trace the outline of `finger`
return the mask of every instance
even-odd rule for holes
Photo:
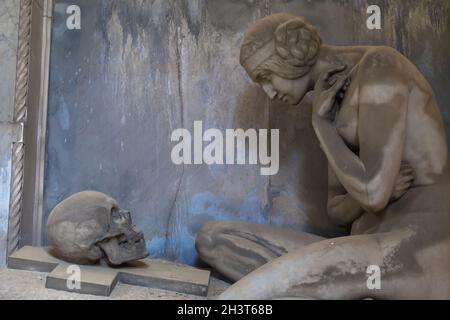
[[[403,176],[403,181],[413,181],[415,177],[413,177],[415,176],[411,174],[409,175]]]
[[[398,182],[412,180],[410,179],[414,179],[414,176],[411,174],[406,174],[404,175],[400,175],[397,179]]]
[[[326,83],[327,76],[327,72],[322,72],[319,77],[318,81],[315,83],[315,87],[314,90],[317,91],[321,91],[327,88]]]
[[[335,85],[338,81],[340,82],[344,80],[345,78],[341,76],[337,76],[332,78],[328,81],[329,86],[331,87]],[[344,88],[345,84],[345,81],[344,81],[341,86],[341,89]]]
[[[403,183],[412,183],[410,182],[414,181],[414,176],[410,175],[406,176],[402,176],[398,177],[395,183],[397,185],[401,185]]]
[[[411,182],[406,182],[402,181],[401,183],[400,181],[396,184],[395,189],[396,190],[401,191],[408,188],[411,184]]]
[[[403,186],[400,190],[399,188],[399,193],[402,194],[406,193],[410,188],[410,186],[405,186],[407,185]]]
[[[414,171],[412,167],[406,165],[400,168],[400,172],[412,172]]]
[[[399,183],[408,181],[412,181],[416,178],[412,175],[404,175],[406,176],[401,176],[398,178],[397,179],[396,183]]]
[[[402,162],[400,168],[411,168],[412,170],[412,166],[407,162]]]
[[[406,165],[402,165],[400,168],[400,172],[410,171],[412,172],[414,171],[412,167],[410,165],[404,164]]]
[[[343,64],[344,65],[334,66],[329,69],[329,70],[324,73],[324,76],[323,80],[327,80],[333,75],[336,73],[340,72],[346,69],[347,67],[347,66]]]
[[[404,188],[408,188],[412,185],[412,181],[409,181],[401,183],[401,187]]]
[[[414,180],[414,177],[409,176],[407,177],[402,177],[398,179],[397,180],[395,183],[396,186],[400,186],[404,184],[412,184]]]
[[[405,168],[407,167],[412,168],[409,162],[405,160],[404,159],[401,163],[401,168]]]
[[[345,78],[343,77],[336,77],[336,79],[328,90],[329,92],[333,92],[336,93],[341,90],[345,82]]]
[[[411,185],[413,183],[414,179],[412,178],[408,178],[406,179],[402,179],[400,180],[395,184],[399,186],[399,188],[403,187],[405,185]]]
[[[413,176],[414,174],[413,170],[408,168],[404,169],[401,170],[399,175],[402,176],[411,176],[409,175]]]

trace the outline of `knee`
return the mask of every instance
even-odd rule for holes
[[[222,222],[216,221],[209,221],[202,226],[199,230],[196,239],[195,246],[197,251],[199,255],[203,260],[208,257],[210,257],[216,245],[216,240],[219,235],[223,232]]]

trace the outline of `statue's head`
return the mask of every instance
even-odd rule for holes
[[[316,29],[302,18],[284,13],[277,13],[264,18],[256,22],[246,33],[240,52],[240,62],[252,79],[263,87],[268,96],[272,99],[278,98],[283,101],[294,105],[299,103],[306,93],[311,90],[314,84],[310,72],[317,60],[321,45],[321,39]]]

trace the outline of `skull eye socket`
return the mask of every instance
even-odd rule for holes
[[[131,224],[131,215],[129,211],[120,209],[118,208],[113,208],[112,211],[112,219],[114,223],[119,224]]]

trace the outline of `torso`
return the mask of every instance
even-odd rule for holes
[[[428,83],[414,65],[401,55],[392,49],[384,47],[372,47],[351,72],[352,82],[346,93],[345,97],[335,118],[336,129],[349,148],[357,154],[359,149],[358,131],[365,129],[358,126],[359,94],[360,79],[356,77],[360,66],[373,50],[387,50],[392,55],[394,51],[401,63],[406,64],[404,70],[405,76],[410,79],[411,90],[409,96],[406,136],[403,157],[403,161],[408,161],[415,171],[415,186],[428,185],[436,182],[447,163],[447,144],[444,125],[432,90]]]
[[[431,216],[438,220],[443,219],[450,224],[450,219],[445,218],[450,210],[450,202],[447,195],[450,191],[450,169],[443,173],[447,166],[447,143],[444,125],[431,87],[414,65],[401,55],[394,52],[405,66],[404,71],[405,75],[410,81],[411,88],[408,99],[408,109],[406,129],[406,136],[402,160],[409,162],[414,169],[415,175],[415,181],[413,187],[399,200],[389,205],[382,213],[365,213],[353,223],[351,234],[383,232],[411,225],[419,225],[426,228],[440,229],[444,228],[447,234],[447,223],[437,223]],[[367,55],[365,55],[351,72],[351,78],[352,82],[338,111],[335,118],[336,129],[346,144],[355,154],[359,153],[360,145],[358,135],[359,130],[365,130],[358,126],[359,97],[361,80],[356,77],[359,68]],[[390,49],[390,54],[394,51]]]

